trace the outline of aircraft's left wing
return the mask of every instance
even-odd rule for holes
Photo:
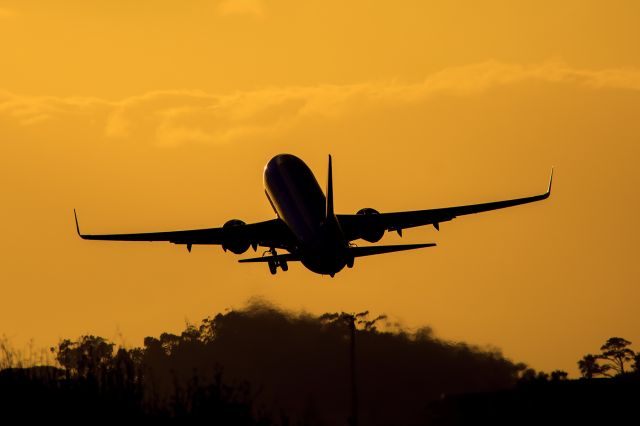
[[[499,209],[530,203],[546,199],[550,196],[553,174],[552,170],[548,188],[545,193],[528,197],[477,204],[424,210],[360,215],[336,215],[346,238],[350,241],[363,237],[372,231],[380,230],[401,232],[403,229],[426,225],[432,225],[438,229],[441,222],[449,221],[459,216]]]
[[[87,240],[136,241],[165,241],[177,244],[186,244],[190,250],[191,245],[232,245],[237,242],[247,242],[251,245],[273,248],[288,248],[293,244],[291,232],[280,219],[276,219],[249,224],[225,227],[162,232],[115,234],[81,234],[77,217],[74,209],[77,232],[80,237]]]

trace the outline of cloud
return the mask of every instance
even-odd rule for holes
[[[427,102],[439,96],[470,96],[485,92],[493,88],[517,84],[525,81],[568,84],[594,90],[605,89],[640,90],[640,69],[610,69],[598,70],[578,69],[559,63],[524,65],[486,62],[469,66],[446,69],[428,76],[421,82],[413,84],[402,84],[394,82],[372,82],[348,85],[327,85],[266,88],[259,90],[220,95],[196,91],[156,91],[114,102],[93,98],[30,97],[0,91],[0,120],[24,127],[35,126],[60,119],[83,120],[88,116],[101,122],[102,136],[111,139],[128,139],[168,146],[190,143],[223,144],[275,137],[299,125],[305,120],[326,121],[345,119],[372,111],[399,108]]]
[[[47,121],[59,119],[66,116],[85,116],[112,107],[113,104],[107,101],[96,98],[82,97],[65,97],[33,96],[19,95],[0,90],[0,118],[13,121],[19,125],[24,126],[28,126]]]
[[[264,6],[262,0],[223,0],[219,4],[217,9],[220,15],[226,16],[233,15],[248,15],[256,17],[261,17],[264,13]]]

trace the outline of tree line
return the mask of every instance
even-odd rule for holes
[[[244,309],[204,318],[199,324],[188,324],[182,332],[146,337],[140,347],[120,348],[100,336],[87,335],[61,341],[51,350],[57,364],[26,369],[6,369],[0,373],[0,411],[19,411],[35,417],[44,412],[50,417],[94,418],[100,412],[100,419],[152,419],[157,422],[201,421],[216,424],[405,424],[421,423],[429,401],[464,392],[482,392],[513,387],[525,365],[510,361],[497,351],[438,339],[428,327],[410,333],[398,326],[389,326],[390,331],[379,330],[384,317],[369,319],[368,313],[315,315],[287,312],[258,301]]]
[[[568,380],[566,372],[558,370],[549,373],[539,372],[505,358],[500,352],[436,338],[429,327],[410,332],[398,326],[380,330],[378,326],[388,320],[384,315],[369,319],[369,313],[330,313],[319,316],[287,312],[263,303],[255,303],[244,309],[206,318],[198,324],[188,324],[181,333],[162,333],[158,336],[145,338],[141,347],[122,348],[99,336],[85,335],[75,339],[63,339],[50,350],[56,364],[24,368],[6,368],[0,372],[0,413],[18,413],[26,420],[90,421],[94,423],[107,423],[123,419],[164,423],[196,423],[248,425],[399,424],[465,424],[465,413],[469,413],[469,424],[482,417],[478,407],[493,407],[485,420],[492,421],[498,413],[538,404],[541,413],[545,406],[571,410],[571,395],[600,395],[584,389],[600,388],[603,379],[614,386],[606,391],[614,396],[621,385],[637,388],[638,380],[622,382],[618,379],[638,377],[638,357],[625,339],[610,338],[594,356],[597,367],[582,365],[587,356],[578,363],[584,378],[593,380]],[[562,404],[545,398],[556,393]]]

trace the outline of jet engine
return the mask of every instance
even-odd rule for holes
[[[366,241],[373,243],[377,242],[384,236],[385,229],[377,226],[374,220],[365,221],[365,230],[360,237]],[[359,210],[356,214],[361,215],[367,216],[378,215],[379,213],[378,211],[372,208],[364,208]]]
[[[221,245],[225,252],[228,250],[235,254],[241,254],[247,251],[250,246],[250,241],[241,239],[237,239]],[[237,219],[232,219],[223,224],[223,229],[225,229],[247,225],[244,221]]]

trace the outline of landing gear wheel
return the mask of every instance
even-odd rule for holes
[[[288,264],[286,260],[281,260],[280,262],[280,266],[284,272],[288,271]]]
[[[275,262],[273,261],[269,261],[268,263],[269,269],[271,274],[274,275],[277,273],[277,266]]]

